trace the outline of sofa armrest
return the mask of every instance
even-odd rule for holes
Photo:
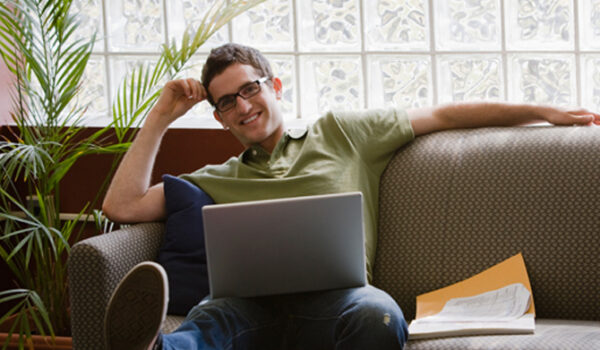
[[[72,332],[74,348],[83,349],[104,349],[103,327],[105,308],[114,289],[123,276],[133,267],[140,262],[156,259],[157,253],[164,235],[164,223],[145,223],[135,225],[106,234],[93,237],[79,242],[72,247],[68,262],[68,275],[70,294]]]

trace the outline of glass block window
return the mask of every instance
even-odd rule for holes
[[[164,41],[165,37],[164,18],[164,13],[161,0],[145,0],[142,2],[138,0],[113,0],[109,1],[105,1],[107,15],[107,38],[109,50],[113,52],[157,52],[160,46]]]
[[[504,100],[504,96],[502,66],[502,59],[500,55],[441,55],[438,59],[439,64],[438,75],[438,81],[440,86],[439,93],[439,101],[444,103],[468,101],[492,101],[496,102]]]
[[[517,50],[531,50],[533,49],[554,51],[557,50],[570,50],[574,48],[574,4],[572,0],[555,0],[549,1],[527,0],[520,0],[516,1],[506,1],[506,24],[507,48]]]
[[[423,106],[427,106],[432,104],[432,95],[431,58],[423,55],[399,56],[377,55],[368,57],[368,65],[367,69],[368,83],[368,105],[372,106],[395,107],[407,109]]]
[[[463,1],[465,0],[436,0],[434,6],[436,14],[440,17],[436,19],[435,27],[437,39],[436,42],[436,49],[442,51],[450,51],[465,50],[478,51],[501,50],[501,23],[500,0]]]
[[[429,50],[429,30],[428,1],[413,0],[411,1],[376,1],[376,6],[365,6],[363,15],[365,19],[365,35],[366,49],[372,51],[377,50],[408,51]]]
[[[389,107],[412,108],[462,101],[498,101],[565,106],[579,105],[600,111],[600,0],[267,0],[258,6],[237,17],[213,36],[200,50],[182,76],[199,78],[203,63],[210,49],[227,42],[238,42],[258,48],[270,59],[275,73],[283,82],[282,107],[289,124],[314,119],[330,110]],[[123,77],[137,63],[153,64],[158,57],[160,45],[181,38],[186,27],[197,27],[204,13],[215,0],[74,0],[73,9],[83,18],[77,32],[82,37],[98,31],[98,39],[88,68],[81,100],[89,102],[88,119],[90,125],[107,123],[112,100]],[[212,118],[212,108],[206,103],[202,103],[176,122],[176,127],[220,127]]]
[[[575,60],[573,55],[563,54],[519,54],[515,55],[510,55],[509,71],[513,78],[508,92],[512,100],[526,102],[567,106],[576,104],[575,93]]]
[[[253,8],[240,15],[232,24],[233,41],[260,48],[265,51],[278,51],[293,52],[295,48],[294,31],[294,7],[291,0],[270,0],[259,6]]]
[[[325,111],[341,109],[357,109],[362,107],[362,101],[364,101],[363,92],[359,87],[363,85],[362,80],[362,68],[359,55],[337,57],[339,56],[305,56],[301,57],[301,69],[303,73],[301,76],[300,82],[305,89],[301,99],[301,104],[309,116],[315,116]]]
[[[182,38],[186,28],[190,27],[195,31],[199,26],[204,14],[215,1],[211,0],[180,0],[176,1],[166,0],[166,13],[168,14],[166,24],[170,39]],[[206,44],[200,48],[200,52],[208,52],[212,47],[221,45],[229,41],[229,27],[224,26],[210,38]]]

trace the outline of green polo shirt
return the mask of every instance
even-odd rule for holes
[[[390,109],[334,113],[330,113],[321,118],[304,130],[287,131],[270,154],[259,146],[253,146],[245,150],[240,156],[231,158],[221,165],[208,165],[190,174],[182,175],[183,178],[197,185],[212,197],[216,203],[222,203],[357,191],[362,192],[364,200],[364,214],[367,269],[370,282],[376,247],[376,241],[378,210],[378,196],[380,176],[397,149],[415,137],[405,111]]]

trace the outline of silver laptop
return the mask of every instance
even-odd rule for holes
[[[211,297],[247,297],[305,292],[310,291],[365,286],[366,279],[364,236],[362,213],[362,194],[358,192],[298,197],[227,204],[207,205],[203,207],[204,228],[208,273]]]

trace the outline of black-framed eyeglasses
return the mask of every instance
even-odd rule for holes
[[[218,111],[222,113],[230,110],[237,105],[237,96],[238,96],[246,100],[256,95],[261,91],[261,86],[259,86],[270,78],[266,76],[252,82],[248,83],[241,87],[237,93],[233,94],[226,95],[222,97],[215,103],[215,107]]]

